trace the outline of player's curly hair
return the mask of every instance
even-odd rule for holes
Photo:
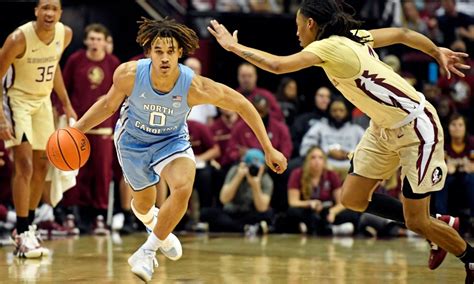
[[[315,40],[321,40],[329,37],[333,35],[343,36],[362,44],[368,41],[366,38],[355,35],[350,30],[357,30],[362,24],[362,22],[354,19],[350,14],[344,12],[342,5],[344,5],[353,10],[351,6],[339,0],[303,0],[299,10],[301,14],[308,18],[311,18],[319,25],[319,30]]]
[[[180,48],[183,48],[183,55],[188,55],[193,54],[195,50],[199,47],[198,40],[199,40],[195,32],[183,24],[177,23],[175,20],[166,18],[162,20],[154,20],[142,17],[142,20],[137,22],[139,24],[139,29],[136,40],[139,45],[144,49],[145,54],[148,54],[154,42],[159,38],[175,38]]]

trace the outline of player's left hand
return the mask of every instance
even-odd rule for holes
[[[71,117],[72,118],[77,121],[77,115],[76,113],[70,104],[69,105],[63,106],[63,110],[67,118],[68,123]]]
[[[230,51],[231,46],[234,44],[238,43],[237,30],[234,31],[232,35],[229,32],[225,27],[224,25],[220,24],[215,20],[211,20],[210,22],[211,26],[207,27],[208,31],[213,35],[221,46],[228,51]]]
[[[265,152],[265,155],[266,163],[270,169],[279,174],[283,173],[286,170],[287,166],[287,160],[285,156],[280,152],[273,148],[270,150]]]
[[[447,48],[439,47],[440,55],[437,59],[439,65],[441,70],[446,74],[448,79],[452,78],[451,77],[451,72],[461,77],[465,77],[465,73],[462,73],[460,69],[466,69],[464,70],[470,69],[470,66],[462,63],[464,58],[468,57],[468,53],[459,52],[455,52]]]

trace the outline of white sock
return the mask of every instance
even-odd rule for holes
[[[144,249],[150,250],[157,251],[160,246],[162,245],[163,241],[159,239],[158,238],[154,233],[151,233],[148,237],[145,243],[143,244],[141,248]]]
[[[135,216],[148,228],[152,230],[153,230],[157,222],[157,218],[154,216],[154,212],[155,206],[152,206],[149,211],[145,214],[142,214],[138,212],[135,208],[133,203],[133,199],[132,198],[131,204],[131,208],[134,213]]]

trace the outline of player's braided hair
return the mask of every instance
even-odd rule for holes
[[[319,40],[327,38],[333,35],[343,36],[362,44],[368,41],[365,37],[361,37],[354,35],[351,31],[359,28],[362,24],[362,22],[354,19],[351,15],[343,11],[342,4],[353,9],[350,5],[346,4],[342,1],[336,0],[304,0],[301,5],[300,10],[301,14],[308,18],[311,18],[319,25],[319,30],[315,40]]]
[[[139,45],[142,46],[146,54],[150,51],[153,43],[159,38],[175,38],[180,48],[183,48],[183,55],[193,54],[195,50],[199,47],[197,34],[193,30],[182,24],[178,23],[172,19],[154,20],[142,17],[142,20],[136,23],[140,24],[136,40]]]

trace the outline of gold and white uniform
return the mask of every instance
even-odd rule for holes
[[[364,44],[360,44],[345,37],[334,36],[311,43],[303,51],[313,53],[322,59],[323,63],[317,65],[323,69],[335,87],[352,103],[371,118],[371,123],[355,151],[353,157],[354,173],[364,177],[375,179],[388,179],[401,165],[402,169],[402,181],[406,176],[414,193],[419,194],[442,190],[448,169],[444,160],[443,139],[443,131],[434,107],[426,101],[424,95],[418,92],[407,82],[387,65],[380,61],[373,49],[373,39],[371,33],[365,30],[353,31],[360,37],[364,37],[368,42]]]
[[[38,37],[35,31],[33,22],[29,22],[17,28],[24,34],[26,42],[26,49],[24,55],[20,58],[16,58],[13,63],[13,85],[7,90],[8,104],[11,111],[15,139],[6,141],[6,146],[11,147],[20,144],[25,135],[34,150],[45,150],[48,138],[54,131],[54,125],[53,114],[50,96],[53,89],[54,77],[61,56],[64,49],[65,29],[63,23],[57,23],[55,27],[55,35],[53,40],[48,44],[43,43]]]

